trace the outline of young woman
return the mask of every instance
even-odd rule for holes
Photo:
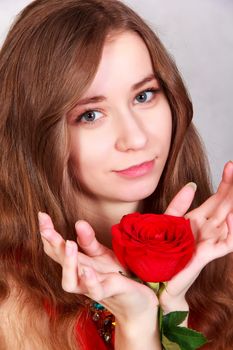
[[[1,150],[0,203],[1,216],[0,227],[0,343],[2,349],[109,349],[161,349],[157,320],[158,304],[162,307],[165,313],[176,310],[189,310],[189,325],[205,334],[209,341],[202,349],[230,350],[233,342],[232,322],[233,316],[233,287],[231,265],[233,246],[233,162],[227,163],[217,192],[212,197],[207,171],[207,165],[200,141],[192,122],[192,106],[176,66],[157,37],[137,14],[118,0],[36,0],[26,7],[9,33],[0,53],[0,134]],[[111,249],[111,226],[120,221],[122,216],[135,211],[161,213],[189,217],[197,245],[194,256],[186,268],[170,280],[159,301],[148,287],[119,274],[119,270],[128,273],[120,265]],[[92,305],[89,300],[100,301],[115,317],[115,343],[92,318]]]

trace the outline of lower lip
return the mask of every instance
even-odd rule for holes
[[[148,174],[152,169],[154,165],[154,160],[148,162],[146,162],[138,166],[137,166],[127,169],[121,171],[117,171],[116,173],[124,176],[127,177],[131,178],[138,177]]]

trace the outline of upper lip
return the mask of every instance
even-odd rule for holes
[[[120,172],[132,169],[132,168],[139,167],[145,163],[147,163],[153,161],[153,159],[145,161],[144,161],[140,163],[136,164],[124,169],[118,170],[115,171]]]

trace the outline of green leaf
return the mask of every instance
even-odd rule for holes
[[[164,349],[167,350],[180,350],[180,346],[179,345],[175,343],[170,341],[168,338],[163,335],[162,338],[162,344]]]
[[[188,312],[186,311],[174,311],[176,312],[171,312],[164,316],[163,317],[163,327],[164,329],[176,326],[182,323],[186,318],[188,314]]]
[[[180,347],[181,350],[196,350],[207,342],[207,339],[200,333],[188,328],[173,326],[175,327],[167,328],[166,331],[164,329],[164,335],[171,341],[177,343]]]

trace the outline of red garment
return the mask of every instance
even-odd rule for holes
[[[106,343],[99,333],[95,323],[92,319],[90,313],[88,313],[88,309],[84,309],[79,317],[78,321],[76,325],[77,339],[78,343],[82,348],[78,350],[114,350],[114,337],[112,337],[110,343]],[[55,317],[57,311],[53,307],[52,309],[51,305],[45,300],[44,305],[46,311],[51,318]]]
[[[95,324],[91,317],[87,315],[85,309],[82,313],[76,326],[77,333],[77,337],[82,346],[81,350],[114,350],[113,341],[109,344],[107,344],[99,334]]]

